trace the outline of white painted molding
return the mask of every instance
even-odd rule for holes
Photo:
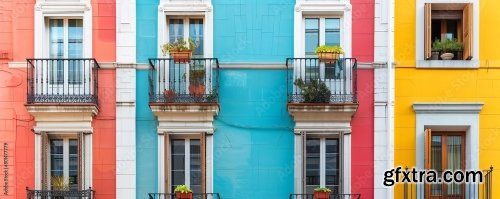
[[[220,63],[219,66],[221,68],[232,68],[237,69],[241,68],[244,69],[286,69],[286,65],[282,63]]]
[[[14,62],[8,62],[8,67],[10,68],[23,69],[27,69],[27,62],[25,61],[14,61],[16,62],[12,61]]]
[[[93,132],[92,123],[93,118],[98,112],[97,106],[91,105],[87,106],[81,105],[68,106],[46,105],[27,105],[26,107],[29,113],[33,115],[35,119],[34,131],[41,132],[89,132],[89,133]]]
[[[460,113],[477,114],[480,112],[484,104],[485,103],[479,102],[467,102],[459,103],[461,102],[445,103],[429,103],[417,102],[413,104],[413,106],[414,111],[418,114],[426,113],[431,114],[433,113],[438,114],[438,113],[445,114],[456,114]]]
[[[479,68],[480,64],[480,60],[417,60],[417,64],[416,68],[425,68],[444,69],[475,69]]]

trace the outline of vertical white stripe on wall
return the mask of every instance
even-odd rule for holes
[[[116,198],[120,198],[127,199],[136,197],[136,121],[135,117],[136,107],[136,71],[134,66],[136,62],[136,0],[117,0],[116,3],[116,67],[116,159]]]

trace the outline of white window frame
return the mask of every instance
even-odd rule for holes
[[[204,26],[204,46],[203,53],[204,57],[209,58],[213,57],[213,17],[212,6],[211,1],[207,0],[178,1],[168,0],[161,0],[158,10],[158,44],[157,57],[165,57],[162,53],[161,49],[161,45],[169,42],[168,32],[168,23],[167,18],[178,17],[203,18]]]
[[[92,57],[92,10],[90,0],[82,0],[78,2],[62,2],[57,1],[53,2],[47,2],[44,0],[38,0],[35,6],[34,37],[34,54],[35,58],[49,58],[49,53],[48,40],[49,36],[48,29],[47,18],[59,18],[63,17],[74,18],[81,18],[83,21],[83,57],[86,58]]]
[[[350,1],[316,1],[298,0],[295,6],[294,21],[294,57],[305,57],[305,18],[340,18],[341,22],[340,29],[341,33],[340,44],[344,51],[344,57],[351,57],[352,39],[352,13]],[[324,35],[324,21],[322,26],[320,22],[320,44],[324,43],[324,36],[322,41],[321,39],[321,31]]]
[[[479,68],[480,60],[479,53],[479,20],[480,16],[479,11],[479,0],[416,0],[416,29],[415,46],[416,68]],[[424,7],[426,3],[472,3],[473,8],[472,37],[472,60],[425,60],[424,55]]]
[[[344,22],[343,16],[339,15],[304,15],[303,18],[302,22],[304,29],[303,28],[304,36],[302,43],[303,42],[302,46],[304,46],[304,48],[300,49],[303,51],[301,58],[306,56],[305,52],[305,24],[306,19],[319,19],[319,45],[325,45],[325,38],[326,32],[325,23],[326,19],[339,19],[340,21],[340,46],[343,48],[345,46],[344,41],[344,29],[343,31],[344,25],[343,26]]]
[[[170,148],[173,140],[184,140],[184,148],[185,146],[184,155],[185,153],[184,160],[184,164],[185,162],[184,169],[185,174],[184,177],[185,179],[184,184],[188,186],[189,188],[191,185],[190,162],[191,157],[190,148],[191,140],[196,140],[196,139],[200,141],[200,147],[203,146],[199,137],[198,138],[194,137],[182,137],[172,136],[174,137],[170,137],[169,144]],[[172,177],[171,173],[167,175],[170,177],[169,182],[172,182]],[[172,168],[172,159],[169,160],[170,168]],[[172,154],[171,150],[169,150],[170,152],[169,156],[173,155]],[[171,183],[168,187],[170,188],[172,185]],[[169,171],[172,172],[172,171],[173,170]]]
[[[338,141],[339,165],[338,170],[339,168],[339,193],[341,193],[343,189],[343,177],[342,171],[343,173],[343,167],[342,169],[344,154],[342,154],[342,149],[343,145],[342,140],[339,136],[338,134],[333,134],[319,135],[311,134],[313,135],[306,136],[305,140],[306,142],[308,138],[319,139],[320,139],[320,185],[318,186],[325,187],[326,185],[326,139],[337,139]],[[303,167],[305,172],[307,169],[307,162],[306,158],[307,150],[306,144],[304,144],[305,149],[304,150],[304,158],[305,158]],[[306,190],[306,184],[303,185],[303,190]],[[305,178],[306,176],[307,175],[302,176]]]
[[[195,15],[193,16],[168,16],[166,20],[166,40],[169,41],[170,37],[169,24],[169,20],[172,19],[182,19],[183,23],[183,30],[184,36],[183,34],[183,39],[187,42],[190,36],[190,19],[199,19],[203,20],[203,24],[204,30],[205,28],[205,18],[204,20],[203,16]],[[205,48],[207,47],[203,46],[204,47],[202,51],[204,52],[203,57],[206,52]],[[205,30],[204,31],[203,35],[204,34],[205,34]],[[168,53],[167,55],[164,56],[168,56]],[[205,36],[205,35],[202,36],[206,37]]]
[[[60,139],[58,140],[63,140],[63,176],[65,180],[69,180],[69,140],[72,139],[77,139],[77,137],[73,136],[65,135],[67,136],[49,136],[48,141],[50,143],[46,143],[48,148],[47,153],[47,170],[48,168],[47,176],[48,188],[50,191],[51,187],[51,173],[50,175],[51,169],[51,160],[52,156],[50,141],[53,140]],[[81,152],[79,152],[79,155],[81,155]],[[80,173],[77,175],[81,175]]]

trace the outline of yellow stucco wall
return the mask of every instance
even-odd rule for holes
[[[395,59],[396,63],[395,76],[395,154],[395,165],[410,166],[415,166],[415,123],[416,117],[411,105],[415,102],[483,102],[484,106],[480,114],[480,169],[487,169],[491,164],[495,167],[493,183],[494,187],[493,198],[500,198],[500,20],[500,0],[480,0],[479,47],[480,69],[415,69],[415,57],[416,17],[415,0],[396,0],[395,5]],[[395,198],[403,198],[402,186],[396,186]]]

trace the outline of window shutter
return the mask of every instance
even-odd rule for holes
[[[170,170],[170,157],[171,159],[170,152],[170,147],[171,143],[170,142],[169,133],[165,132],[164,135],[164,157],[165,155],[164,162],[164,168],[165,188],[165,193],[171,193],[169,181],[169,176],[171,175]]]
[[[46,132],[42,132],[41,135],[42,142],[41,159],[41,177],[42,183],[41,181],[42,189],[42,190],[46,190],[49,188],[48,185],[49,170],[47,161],[49,152],[49,143],[48,136]]]
[[[84,167],[85,163],[84,153],[85,155],[84,148],[85,150],[84,143],[84,135],[81,131],[80,133],[79,131],[77,139],[78,145],[78,173],[77,180],[78,188],[81,189],[86,189],[82,186],[84,186],[83,180],[85,175],[85,171]]]
[[[425,130],[424,139],[424,168],[426,169],[430,169],[431,167],[431,159],[430,155],[431,145],[431,129],[427,129]],[[430,185],[426,185],[425,188],[425,195],[429,196],[430,192]]]
[[[463,12],[463,45],[464,43],[463,59],[468,60],[472,59],[472,30],[473,22],[472,24],[473,12],[473,8],[472,3],[469,3],[464,7]]]
[[[432,12],[431,3],[425,3],[424,8],[424,59],[426,59],[426,60],[430,59],[432,55],[431,48],[432,43],[431,39],[432,17]]]
[[[201,182],[201,192],[204,193],[206,192],[206,152],[206,133],[202,132],[200,136],[200,156]]]

